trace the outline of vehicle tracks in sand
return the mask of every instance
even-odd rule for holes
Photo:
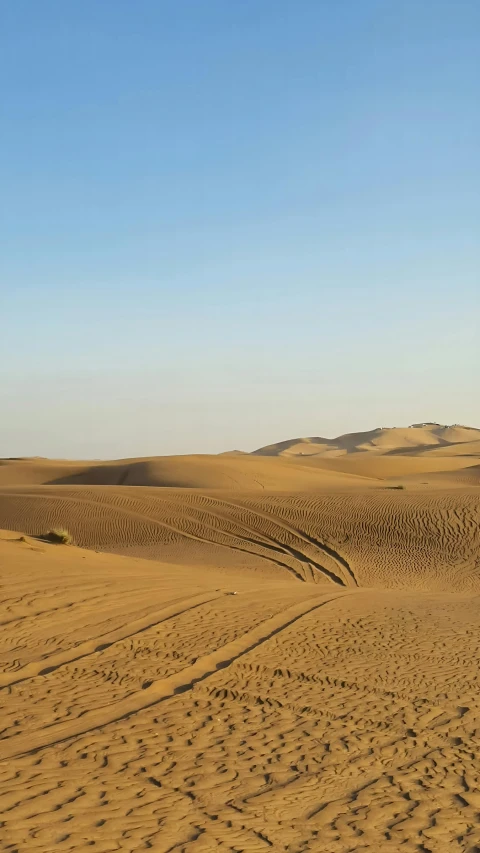
[[[305,582],[306,578],[291,566],[277,559],[231,543],[227,544],[219,540],[211,539],[190,533],[170,523],[158,519],[153,516],[120,506],[116,504],[109,507],[119,514],[140,521],[147,522],[157,527],[171,532],[183,538],[248,554],[276,565],[293,575],[298,580]],[[60,502],[79,503],[97,507],[102,506],[110,506],[84,497],[77,497],[39,494],[38,497],[52,499]],[[37,495],[23,494],[22,497],[36,499]],[[233,538],[233,534],[223,531],[222,535]],[[273,549],[279,556],[282,552],[278,549]],[[261,547],[267,547],[264,543],[256,542]],[[288,552],[283,551],[284,555]]]
[[[330,557],[337,566],[340,572],[340,578],[334,575],[322,566],[311,560],[296,549],[292,549],[290,553],[294,556],[301,554],[303,560],[310,563],[318,570],[325,573],[329,578],[340,585],[358,587],[358,582],[354,573],[347,560],[335,550],[303,531],[292,525],[288,524],[285,520],[259,509],[252,510],[249,506],[233,501],[226,501],[222,498],[220,502],[226,506],[250,512],[263,519],[282,528],[292,535],[317,549],[322,553]],[[347,579],[342,578],[344,570],[347,574]],[[277,545],[281,545],[278,540],[272,539]]]
[[[89,732],[126,718],[146,708],[191,690],[196,683],[203,681],[220,670],[226,669],[241,657],[263,644],[311,612],[339,599],[349,593],[340,593],[332,597],[323,595],[296,603],[281,613],[266,620],[240,637],[228,643],[216,651],[199,658],[196,662],[177,673],[165,678],[153,681],[139,691],[113,704],[85,712],[80,718],[61,722],[32,733],[26,738],[20,736],[0,741],[0,760],[35,752]],[[97,645],[99,640],[94,640],[91,645]]]
[[[115,502],[105,504],[84,496],[58,495],[30,495],[26,493],[23,498],[45,497],[64,502],[76,502],[92,506],[109,506],[116,513],[135,520],[146,522],[183,538],[251,555],[278,566],[302,582],[317,582],[323,580],[345,587],[359,586],[355,575],[347,561],[335,550],[282,519],[257,508],[253,509],[245,504],[211,496],[201,493],[196,497],[207,505],[188,505],[183,508],[183,518],[201,526],[204,533],[210,530],[211,536],[191,532],[171,522],[157,517],[153,514],[122,506]],[[236,514],[243,513],[272,525],[298,542],[298,546],[285,542]],[[218,527],[198,515],[216,519],[223,519],[238,529],[239,533],[227,530],[223,526],[220,539]],[[317,551],[321,559],[305,554],[300,546],[302,542]],[[159,495],[155,495],[155,503],[164,505],[173,499],[170,495],[168,500]],[[332,563],[331,567],[324,566],[324,557]],[[288,559],[298,564],[298,569],[289,564]],[[249,546],[267,551],[263,554]]]
[[[64,651],[55,653],[38,661],[34,661],[14,671],[0,673],[0,689],[37,676],[47,675],[60,667],[104,650],[115,643],[143,632],[169,619],[221,597],[227,593],[223,591],[214,592],[210,591],[178,600],[156,611],[109,632],[86,641]]]

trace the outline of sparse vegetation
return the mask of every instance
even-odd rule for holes
[[[41,537],[46,541],[57,544],[69,545],[73,544],[73,537],[67,529],[61,528],[55,528],[48,531],[45,535]]]

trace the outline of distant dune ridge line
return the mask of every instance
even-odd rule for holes
[[[404,428],[377,428],[369,431],[345,434],[332,439],[317,437],[291,439],[260,448],[254,452],[258,455],[317,455],[344,454],[364,451],[377,452],[400,452],[409,451],[416,454],[425,452],[431,448],[443,447],[477,441],[479,442],[478,451],[480,457],[480,429],[459,425],[442,425],[434,423],[423,423]]]

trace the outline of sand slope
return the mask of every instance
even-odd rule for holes
[[[436,457],[454,456],[475,457],[480,458],[480,438],[472,441],[466,441],[458,444],[435,447],[425,451],[425,454]]]
[[[313,456],[303,460],[303,465],[313,470],[334,472],[383,480],[397,480],[412,475],[445,472],[459,472],[459,483],[464,475],[463,469],[478,465],[478,458],[470,456],[464,456],[460,454],[449,456],[438,456],[430,454],[414,456],[408,454],[396,455],[377,455],[368,453],[357,452],[335,458],[322,456]]]
[[[480,616],[477,597],[466,594],[369,590],[324,583],[312,586],[289,576],[238,572],[228,577],[211,569],[167,564],[50,545],[6,532],[0,535],[3,596],[0,614],[1,706],[0,759],[0,849],[20,851],[150,850],[201,853],[214,850],[352,853],[356,851],[473,851],[479,846]]]
[[[37,485],[115,485],[187,488],[249,490],[285,490],[302,491],[330,488],[364,488],[365,482],[357,475],[347,475],[343,472],[315,470],[305,466],[302,460],[263,459],[245,454],[232,456],[222,454],[218,456],[200,455],[160,457],[118,460],[106,462],[79,462],[36,459],[12,460],[0,460],[0,486]]]
[[[444,591],[480,590],[479,547],[480,491],[407,492],[381,488],[360,492],[335,492],[318,495],[301,493],[244,494],[131,487],[39,486],[0,490],[0,521],[3,526],[39,535],[54,526],[67,527],[79,545],[99,550],[220,567],[241,567],[254,573],[287,576],[311,583],[327,580],[339,586],[403,588]]]

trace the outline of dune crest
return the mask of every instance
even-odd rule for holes
[[[364,432],[350,433],[331,439],[317,437],[307,438],[296,438],[259,448],[254,454],[264,456],[301,456],[343,454],[358,452],[393,453],[412,452],[417,453],[427,448],[444,447],[477,441],[480,441],[480,429],[457,425],[450,426],[431,423],[423,423],[404,428],[395,427],[389,428],[378,428]]]

